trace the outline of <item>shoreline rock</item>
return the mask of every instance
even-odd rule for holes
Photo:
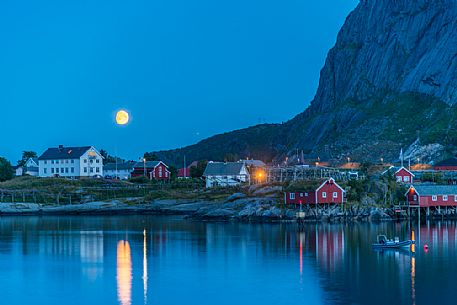
[[[149,203],[140,203],[130,204],[121,202],[117,200],[106,202],[93,202],[69,205],[46,205],[30,203],[0,203],[0,216],[15,215],[131,215],[136,214],[159,215],[182,215],[186,219],[197,221],[229,221],[252,222],[288,222],[297,221],[297,209],[283,208],[275,198],[263,197],[248,197],[235,194],[223,201],[187,200],[156,200]],[[304,207],[302,211],[303,215],[302,222],[362,222],[370,221],[374,222],[407,219],[407,217],[399,217],[393,209],[368,206],[352,206],[344,208],[334,205],[321,207]],[[430,215],[431,218],[455,219],[456,215],[450,214],[448,215]]]

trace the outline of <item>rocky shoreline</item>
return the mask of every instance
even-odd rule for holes
[[[95,202],[67,205],[46,205],[30,203],[0,203],[0,215],[124,215],[138,214],[161,215],[181,215],[187,219],[198,221],[241,221],[264,222],[297,221],[297,210],[292,208],[284,208],[275,197],[249,197],[240,193],[236,193],[223,200],[219,201],[191,200],[156,200],[149,203],[133,203],[117,201],[103,202]],[[343,210],[341,206],[329,206],[314,208],[303,208],[303,220],[312,222],[319,221],[331,222],[352,221],[370,221],[399,219],[392,209],[372,207],[350,206]]]

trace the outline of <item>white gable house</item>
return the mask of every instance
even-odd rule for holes
[[[38,159],[39,165],[39,177],[82,177],[103,176],[103,158],[99,152],[93,146],[75,147],[65,147],[61,144],[58,148],[48,148]]]
[[[245,164],[241,162],[209,162],[205,170],[203,175],[206,180],[206,187],[209,188],[219,186],[225,187],[230,186],[235,186],[248,181],[250,176]]]
[[[34,176],[38,176],[39,172],[39,163],[37,158],[29,158],[25,164],[24,166],[18,166],[16,169],[16,176],[21,176],[25,175]]]

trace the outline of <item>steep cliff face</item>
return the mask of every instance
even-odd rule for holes
[[[173,162],[178,155],[186,154],[192,159],[210,158],[219,160],[224,153],[236,154],[241,157],[257,157],[270,156],[280,161],[287,155],[291,155],[302,149],[308,157],[343,159],[348,156],[361,161],[398,158],[399,148],[406,148],[414,142],[417,151],[421,151],[420,146],[439,147],[440,151],[433,152],[434,159],[448,151],[454,150],[457,144],[457,0],[361,0],[358,6],[348,17],[338,36],[335,46],[330,50],[321,74],[318,90],[308,109],[283,125],[272,125],[267,128],[248,129],[213,137],[191,147],[173,151],[159,152],[160,156]],[[209,147],[220,154],[209,156],[205,147]],[[250,145],[253,140],[259,145]],[[257,143],[261,138],[263,143]]]
[[[404,93],[415,92],[433,96],[450,105],[457,103],[457,0],[365,0],[350,14],[339,34],[335,47],[330,51],[325,65],[322,71],[320,85],[312,105],[313,111],[329,111],[335,104],[342,103],[349,99],[362,100],[388,92]]]

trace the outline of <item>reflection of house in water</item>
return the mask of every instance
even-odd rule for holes
[[[308,231],[300,234],[300,245],[301,247],[305,246],[308,251],[310,250],[314,252],[316,256],[316,259],[326,271],[334,271],[338,264],[340,264],[344,261],[345,241],[344,230],[331,230],[330,228],[322,227],[316,227],[315,231]],[[303,239],[303,233],[305,236]],[[302,242],[304,238],[305,242]]]
[[[82,270],[85,275],[89,278],[93,280],[95,279],[103,273],[104,246],[104,240],[102,231],[80,231],[80,256],[82,264]]]

